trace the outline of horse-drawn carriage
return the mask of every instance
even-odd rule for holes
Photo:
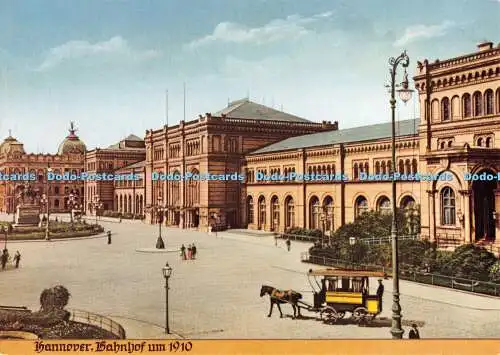
[[[355,322],[362,323],[372,320],[382,311],[382,300],[379,287],[376,293],[370,293],[369,282],[371,277],[380,279],[389,277],[386,273],[373,271],[367,271],[336,269],[326,268],[328,269],[309,270],[308,275],[310,285],[313,290],[314,300],[314,304],[311,305],[301,300],[303,296],[299,293],[291,290],[287,291],[282,291],[276,290],[262,293],[266,285],[261,290],[261,296],[267,292],[271,298],[271,307],[269,317],[272,312],[272,305],[277,304],[281,314],[280,303],[290,303],[294,310],[294,318],[295,316],[297,307],[299,317],[301,308],[314,312],[320,313],[321,319],[328,323],[334,323],[338,320],[344,318],[347,312],[351,313],[351,317]]]

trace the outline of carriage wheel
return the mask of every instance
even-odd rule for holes
[[[355,321],[359,322],[363,322],[365,321],[368,314],[368,312],[366,308],[362,307],[359,307],[353,310],[355,311],[352,312],[352,316]]]
[[[320,314],[321,318],[325,317],[324,322],[324,323],[331,324],[335,323],[339,317],[338,313],[336,311],[333,307],[329,306],[325,306],[320,312]]]
[[[338,313],[337,311],[338,319],[343,319],[345,315],[345,312],[341,311],[339,311]]]

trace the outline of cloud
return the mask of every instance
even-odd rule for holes
[[[140,60],[157,57],[160,53],[155,50],[136,50],[130,47],[126,40],[119,36],[116,36],[106,41],[91,43],[87,41],[70,41],[51,49],[43,62],[36,70],[41,71],[49,70],[65,62],[76,60],[84,58],[87,59],[92,57],[96,57],[110,55],[114,55],[123,59]]]
[[[237,43],[244,43],[261,44],[279,41],[290,38],[295,38],[313,32],[305,26],[328,18],[332,16],[334,12],[325,12],[323,13],[314,15],[310,17],[302,17],[298,15],[291,15],[283,19],[275,19],[264,25],[265,26],[250,28],[243,25],[231,22],[221,22],[215,28],[212,34],[200,38],[189,43],[186,47],[193,49],[209,45],[216,42]]]
[[[454,26],[454,23],[450,21],[445,21],[440,24],[436,25],[416,25],[406,28],[404,35],[400,38],[394,42],[394,46],[402,46],[407,44],[421,39],[425,39],[438,37],[443,36],[447,33],[448,30]]]

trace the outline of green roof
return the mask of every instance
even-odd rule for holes
[[[219,117],[223,115],[229,118],[264,120],[274,121],[297,122],[312,123],[309,120],[293,115],[253,102],[246,98],[236,101],[230,102],[227,107],[213,114],[215,116]]]
[[[294,149],[322,146],[344,143],[359,142],[379,139],[390,138],[392,134],[391,122],[338,130],[328,131],[317,133],[292,137],[278,142],[257,150],[249,154],[259,154]],[[396,136],[416,135],[418,133],[419,119],[396,121]]]

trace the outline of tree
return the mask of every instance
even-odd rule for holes
[[[466,279],[471,279],[483,281],[488,281],[490,269],[497,261],[495,255],[483,248],[472,244],[467,244],[456,248],[451,257],[451,260],[449,264],[449,270],[453,276]]]
[[[68,303],[70,295],[69,291],[63,286],[59,285],[45,290],[43,290],[40,296],[40,303],[42,312],[51,312],[55,310],[63,310]]]
[[[500,261],[497,261],[490,267],[489,274],[490,281],[498,283],[500,282]]]

